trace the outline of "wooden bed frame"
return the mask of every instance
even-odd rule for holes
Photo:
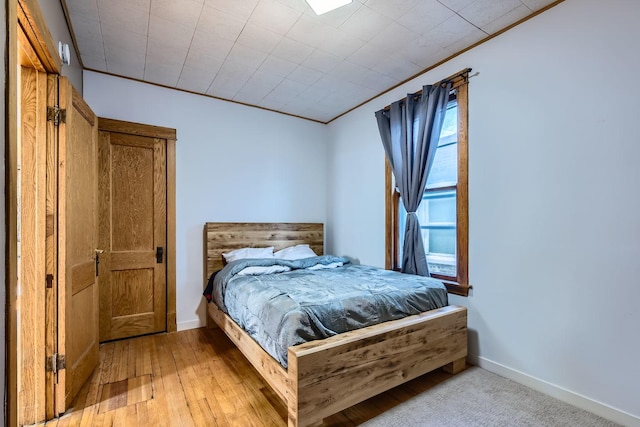
[[[251,337],[213,303],[208,303],[208,314],[215,324],[223,330],[288,407],[288,427],[320,426],[323,419],[378,394],[440,367],[454,374],[464,369],[467,352],[467,312],[465,307],[449,306],[408,317],[344,333],[325,339],[290,347],[288,351],[288,370],[284,368],[258,345]],[[309,223],[206,223],[204,229],[205,283],[213,272],[223,268],[222,253],[243,247],[263,247],[274,246],[276,250],[305,242],[318,254],[324,253],[323,224]]]

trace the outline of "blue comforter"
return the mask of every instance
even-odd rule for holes
[[[212,294],[212,300],[281,364],[287,368],[287,347],[314,340],[326,338],[344,332],[442,307],[448,304],[446,287],[438,280],[370,267],[350,264],[348,259],[326,255],[293,261],[277,259],[247,259],[231,262],[214,276]],[[260,275],[238,275],[245,267],[281,265],[292,269],[288,272]],[[318,264],[327,265],[338,262],[345,263],[341,267],[326,269],[308,269]]]

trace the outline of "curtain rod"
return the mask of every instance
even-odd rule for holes
[[[472,68],[466,68],[459,72],[437,82],[433,84],[433,86],[445,84],[450,82],[453,83],[456,79],[461,78],[468,82],[469,74],[472,70]],[[420,96],[422,93],[422,89],[421,89],[413,94],[415,96]],[[387,105],[383,110],[387,111],[390,109],[390,105]]]
[[[442,84],[450,82],[453,83],[457,78],[462,77],[464,81],[468,81],[469,75],[469,74],[472,70],[472,68],[466,68],[461,71],[442,80],[434,84],[437,85]]]

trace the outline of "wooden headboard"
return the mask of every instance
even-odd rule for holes
[[[213,272],[219,270],[224,266],[222,253],[245,247],[265,247],[274,246],[274,251],[290,246],[301,244],[309,244],[316,254],[320,255],[324,254],[324,228],[322,223],[225,223],[207,222],[204,227],[204,272],[205,282]]]

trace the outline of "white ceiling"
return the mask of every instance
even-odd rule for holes
[[[322,122],[326,122],[417,74],[444,59],[528,16],[556,0],[356,0],[344,7],[317,17],[304,0],[62,0],[66,5],[81,58],[85,68],[252,105]]]

